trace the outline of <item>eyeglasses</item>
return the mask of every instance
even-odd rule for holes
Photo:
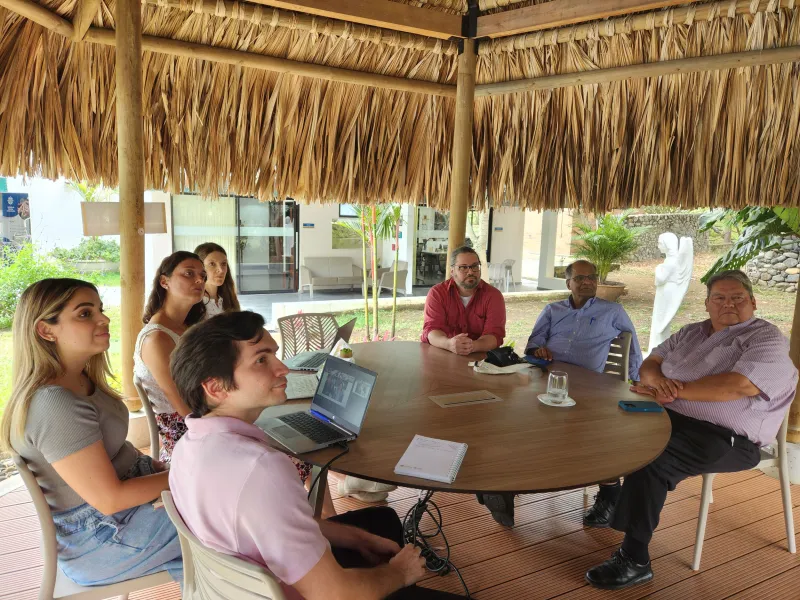
[[[728,302],[738,306],[746,302],[750,298],[745,295],[737,295],[730,297],[719,295],[712,295],[709,299],[712,303],[716,305],[721,306]]]
[[[468,272],[480,272],[481,268],[481,263],[476,263],[471,265],[454,265],[455,269],[461,274],[465,274]]]
[[[586,280],[594,283],[598,281],[598,274],[591,274],[589,275],[576,275],[570,278],[570,279],[575,281],[576,283],[581,284]]]

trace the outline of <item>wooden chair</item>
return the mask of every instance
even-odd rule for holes
[[[158,425],[155,418],[155,414],[146,392],[142,386],[138,377],[134,375],[133,380],[134,385],[141,401],[147,418],[150,441],[150,456],[155,460],[159,460],[160,450],[160,442]]]
[[[39,485],[23,458],[12,452],[12,458],[32,499],[41,528],[42,536],[42,552],[44,560],[44,568],[38,598],[44,600],[62,599],[67,600],[99,600],[116,597],[127,600],[129,593],[169,583],[173,580],[167,571],[108,585],[85,587],[77,584],[67,578],[58,566],[56,531],[49,506]]]
[[[221,553],[205,546],[193,535],[184,522],[174,503],[171,492],[166,491],[162,493],[162,501],[170,519],[178,531],[184,565],[183,600],[226,600],[232,598],[245,598],[251,600],[286,600],[281,586],[267,569],[232,556]]]
[[[332,347],[336,339],[339,327],[334,316],[329,313],[302,313],[283,317],[278,319],[278,326],[281,337],[281,359],[288,359],[302,352]]]
[[[761,462],[754,468],[777,467],[779,475],[787,536],[788,550],[792,555],[796,553],[795,533],[792,509],[792,504],[786,443],[789,414],[788,408],[777,437],[777,457],[761,449]],[[703,481],[700,510],[696,534],[696,539],[692,567],[695,571],[699,570],[709,506],[712,501],[712,489],[715,473],[703,474]]]
[[[605,373],[619,377],[622,381],[627,381],[629,369],[629,359],[632,336],[630,332],[622,332],[618,337],[611,341],[609,353],[604,370]]]

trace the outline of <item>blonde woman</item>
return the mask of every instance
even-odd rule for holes
[[[229,268],[227,253],[221,246],[211,241],[197,246],[194,251],[203,262],[207,274],[207,278],[203,300],[206,308],[206,319],[227,311],[241,311],[233,278]]]
[[[170,356],[181,336],[190,326],[203,320],[205,315],[205,306],[203,301],[206,279],[206,273],[202,262],[197,255],[186,251],[179,251],[165,258],[159,266],[153,282],[153,287],[144,311],[143,320],[145,326],[138,335],[134,352],[134,374],[139,380],[153,407],[158,425],[161,448],[160,461],[169,462],[175,444],[186,431],[184,419],[191,411],[179,395],[171,378],[169,367]]]
[[[182,561],[177,533],[163,510],[155,510],[151,504],[168,486],[168,475],[159,463],[141,454],[127,441],[128,413],[118,394],[107,383],[109,370],[106,353],[109,346],[109,324],[96,288],[90,283],[73,279],[45,279],[28,287],[20,298],[13,322],[13,387],[0,428],[0,446],[17,452],[33,471],[51,509],[58,543],[58,562],[65,575],[80,585],[107,584],[168,569],[173,578],[182,582]]]

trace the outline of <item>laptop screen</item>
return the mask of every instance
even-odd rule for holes
[[[332,356],[326,360],[312,404],[311,409],[321,413],[343,427],[356,434],[360,433],[361,426],[366,413],[370,397],[376,382],[377,374],[369,370]]]

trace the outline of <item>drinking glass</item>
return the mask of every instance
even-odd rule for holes
[[[556,371],[552,371],[549,375],[547,387],[547,394],[554,402],[559,403],[566,401],[568,394],[568,376],[566,372]]]

